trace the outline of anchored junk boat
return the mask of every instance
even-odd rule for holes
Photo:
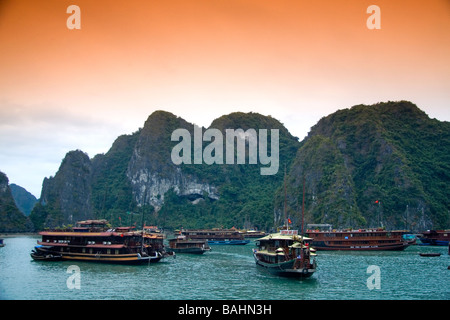
[[[119,227],[112,229],[108,229],[106,220],[88,220],[79,222],[78,221],[77,226],[67,231],[44,231],[39,233],[42,237],[38,244],[31,253],[31,257],[35,260],[73,260],[114,263],[127,264],[136,264],[156,262],[168,255],[163,244],[164,237],[162,233],[151,233],[143,231],[133,231],[134,227]]]
[[[255,239],[263,237],[267,235],[267,233],[263,231],[253,230],[254,229],[250,230],[245,230],[240,232],[244,234],[244,238],[247,239]]]
[[[419,239],[422,245],[429,245],[444,246],[448,246],[450,241],[450,230],[430,230],[423,232],[419,237]]]
[[[169,240],[169,250],[178,253],[202,254],[207,251],[211,250],[206,240],[196,240],[188,239],[184,236],[177,236],[177,237]]]
[[[215,229],[193,230],[181,230],[181,235],[186,237],[186,239],[197,240],[202,240],[207,241],[209,245],[245,245],[251,241],[244,238],[244,234],[233,228],[229,229]]]
[[[255,241],[259,248],[253,250],[253,255],[257,266],[275,275],[286,277],[307,278],[311,276],[316,271],[317,265],[314,258],[316,250],[310,247],[311,238],[299,236],[297,230],[282,230],[278,233],[270,234]]]
[[[409,232],[402,230],[388,231],[380,228],[372,229],[358,229],[332,230],[329,224],[321,225],[313,224],[309,224],[306,233],[309,237],[313,238],[311,245],[318,250],[358,250],[362,251],[387,250],[403,250],[415,241],[413,240],[409,240],[404,237]],[[324,227],[328,230],[310,229],[315,227]]]

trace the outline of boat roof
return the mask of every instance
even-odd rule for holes
[[[286,235],[279,233],[272,233],[274,234],[270,234],[258,239],[259,240],[297,240],[295,239],[302,240],[312,240],[313,238],[297,235]]]
[[[213,228],[211,229],[183,229],[180,231],[184,233],[197,232],[238,232],[240,231],[234,228],[226,229]]]
[[[271,251],[264,249],[266,250],[258,250],[257,252],[261,254],[272,256],[284,256],[285,254],[284,252],[278,251]],[[313,252],[308,253],[312,256],[317,256],[317,254]]]
[[[43,231],[38,233],[43,236],[65,236],[84,237],[107,237],[113,235],[113,233],[111,232],[81,232],[61,231]]]
[[[108,221],[104,219],[99,219],[97,220],[89,220],[79,221],[78,220],[77,225],[82,226],[101,225],[107,225],[108,223]]]
[[[54,236],[56,237],[61,236],[82,237],[101,237],[122,236],[142,236],[142,233],[133,231],[131,232],[114,232],[110,231],[100,232],[81,232],[61,231],[43,231],[38,233],[43,236]],[[148,237],[150,236],[146,235],[144,236]]]
[[[410,231],[406,230],[387,230],[380,228],[369,228],[367,229],[344,229],[324,230],[307,230],[308,235],[309,234],[334,234],[353,233],[407,233]]]

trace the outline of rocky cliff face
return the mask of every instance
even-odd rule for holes
[[[169,177],[162,177],[159,172],[154,172],[144,169],[138,171],[130,170],[129,175],[130,181],[133,188],[133,195],[136,202],[141,205],[146,205],[148,204],[154,207],[157,212],[164,205],[164,196],[167,191],[172,190],[179,196],[183,196],[192,201],[194,201],[200,198],[204,198],[205,194],[208,198],[216,200],[219,199],[216,187],[207,183],[201,182],[194,176],[183,174],[181,168],[177,168]],[[163,175],[166,176],[167,172]]]
[[[205,194],[212,199],[219,199],[216,187],[206,181],[203,181],[196,176],[183,171],[183,167],[175,165],[171,160],[171,151],[175,143],[171,142],[171,135],[174,130],[182,128],[192,132],[194,125],[188,123],[184,120],[170,113],[162,111],[156,111],[149,117],[140,133],[139,137],[133,151],[126,174],[131,184],[133,197],[138,205],[151,205],[158,211],[164,203],[164,197],[165,193],[172,189],[180,196],[184,196],[193,201],[199,198],[203,198]]]

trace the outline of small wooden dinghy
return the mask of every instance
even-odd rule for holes
[[[419,253],[420,256],[427,257],[434,257],[439,256],[442,254],[440,253]]]
[[[50,254],[52,253],[44,254],[38,253],[34,251],[29,255],[35,260],[39,260],[44,261],[42,260],[49,261],[57,261],[62,260],[62,256],[60,255]]]

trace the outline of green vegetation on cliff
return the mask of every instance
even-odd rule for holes
[[[383,226],[390,228],[405,228],[415,230],[449,227],[450,223],[450,183],[450,123],[431,119],[415,105],[406,101],[379,103],[371,106],[361,105],[338,111],[322,119],[314,126],[298,152],[296,162],[290,173],[293,187],[301,187],[300,177],[306,176],[307,202],[305,206],[309,223],[330,223],[342,227]]]
[[[37,201],[37,199],[32,194],[22,187],[17,185],[13,183],[9,184],[11,191],[16,204],[19,210],[27,216],[29,216],[33,208]]]
[[[0,233],[21,232],[29,232],[33,231],[33,225],[31,222],[17,207],[8,184],[8,180],[7,175],[0,171]]]

